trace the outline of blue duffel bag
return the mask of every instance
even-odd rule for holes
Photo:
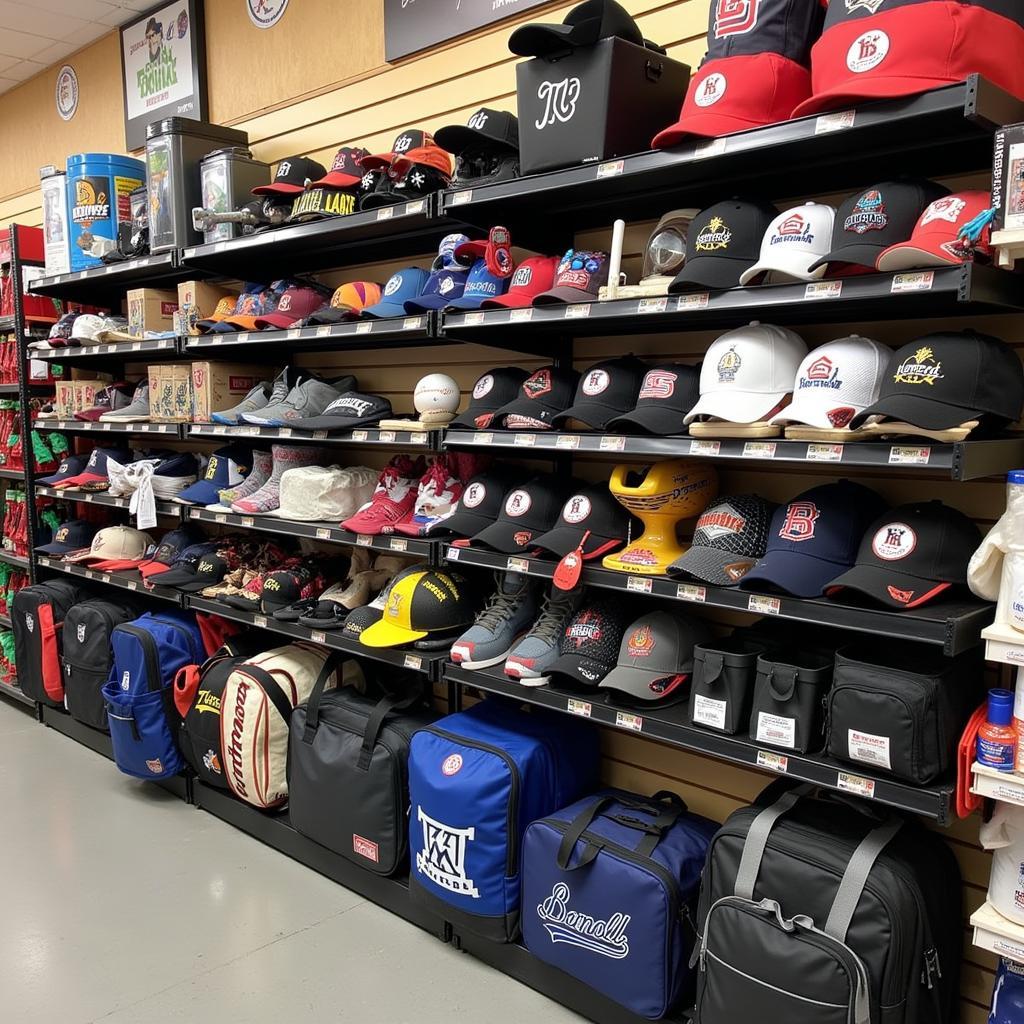
[[[688,812],[678,795],[661,791],[650,798],[611,788],[580,800],[527,827],[523,845],[522,933],[525,945],[535,956],[575,977],[642,1018],[661,1019],[692,986],[693,975],[687,964],[695,941],[694,913],[704,859],[718,824]]]
[[[500,942],[512,941],[518,933],[520,885],[520,850],[523,832],[529,823],[552,812],[592,788],[598,776],[599,752],[597,732],[590,723],[542,712],[526,713],[514,704],[488,699],[465,711],[448,716],[414,734],[409,754],[411,898],[426,904],[457,927]]]

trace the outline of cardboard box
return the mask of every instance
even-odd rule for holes
[[[157,364],[148,367],[151,417],[151,422],[187,422],[191,419],[192,401],[191,376],[191,364]]]
[[[133,337],[142,338],[146,331],[160,332],[173,330],[173,314],[178,310],[178,296],[176,291],[150,288],[140,288],[127,291],[127,308],[128,330]]]
[[[75,409],[75,381],[61,381],[56,384],[55,399],[55,406],[59,420],[72,420]]]
[[[203,361],[192,363],[193,422],[202,423],[211,422],[211,412],[227,409],[239,403],[257,383],[270,377],[267,367],[259,365]]]
[[[212,314],[220,298],[233,294],[229,289],[199,281],[185,281],[177,285],[179,334],[197,335],[196,322]]]
[[[101,379],[89,379],[85,380],[76,380],[72,381],[74,392],[74,412],[80,412],[95,406],[97,396],[102,389],[106,387],[109,382]]]

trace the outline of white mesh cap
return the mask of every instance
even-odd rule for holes
[[[809,202],[783,212],[772,221],[762,240],[759,260],[754,266],[743,272],[739,280],[741,285],[748,284],[761,274],[765,275],[762,284],[777,284],[798,281],[813,281],[823,277],[827,267],[823,265],[812,272],[808,268],[828,254],[831,246],[836,210],[831,206]]]
[[[280,477],[280,506],[272,514],[281,518],[299,521],[345,520],[370,499],[380,473],[367,467],[342,468],[338,466],[327,467],[305,466],[286,470]]]

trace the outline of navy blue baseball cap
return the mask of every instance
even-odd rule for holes
[[[476,259],[469,271],[462,296],[449,303],[447,308],[461,311],[479,309],[483,302],[504,295],[508,289],[511,277],[500,277],[489,272],[485,259]]]
[[[869,524],[885,511],[883,498],[868,488],[848,480],[840,481],[811,488],[777,509],[772,518],[765,555],[739,582],[740,588],[750,590],[772,589],[804,598],[821,596],[826,585],[854,564],[862,537]]]
[[[80,519],[66,522],[58,526],[51,543],[36,546],[35,551],[44,554],[64,554],[74,551],[89,548],[95,535],[99,529],[99,525]]]
[[[431,274],[427,283],[422,292],[416,297],[405,302],[404,311],[410,315],[444,308],[462,297],[466,286],[468,273],[466,269],[457,270],[445,269]]]
[[[171,500],[184,504],[191,503],[205,505],[217,503],[219,496],[217,492],[236,486],[242,482],[251,470],[253,462],[253,452],[251,447],[236,444],[220,448],[210,456],[204,478],[189,486]]]
[[[96,448],[91,452],[85,465],[78,474],[70,477],[63,475],[57,483],[66,486],[80,486],[87,483],[98,483],[108,479],[107,463],[110,458],[122,465],[128,465],[132,460],[132,452],[126,448]]]
[[[382,318],[404,316],[406,312],[405,303],[414,299],[424,291],[431,276],[427,270],[417,267],[407,267],[393,273],[384,286],[381,302],[365,307],[359,315],[364,318]]]
[[[77,476],[83,472],[88,462],[89,456],[85,454],[70,456],[62,461],[57,471],[47,476],[37,477],[35,482],[46,485],[53,485],[70,479]]]
[[[167,533],[147,551],[145,559],[138,566],[140,574],[145,578],[167,572],[178,557],[184,553],[190,546],[202,544],[203,532],[196,526],[190,523]]]

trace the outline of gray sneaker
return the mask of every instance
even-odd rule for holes
[[[473,625],[452,645],[450,656],[452,661],[464,668],[473,669],[487,668],[505,660],[517,639],[533,620],[537,611],[536,587],[526,574],[511,572],[495,573],[497,585],[486,606],[478,615]]]
[[[101,414],[99,418],[100,422],[116,422],[125,423],[146,421],[150,419],[149,387],[147,382],[140,382],[135,389],[131,403],[123,408]]]
[[[251,413],[241,413],[243,422],[263,426],[286,426],[293,420],[318,416],[343,393],[336,387],[354,379],[349,377],[344,377],[330,384],[316,378],[308,378],[301,381],[292,388],[284,399],[275,403],[271,402],[263,408]]]
[[[517,680],[524,686],[539,686],[547,684],[550,678],[546,673],[559,656],[559,646],[565,627],[581,602],[582,590],[567,592],[552,586],[549,593],[545,596],[540,614],[529,631],[508,654],[504,669],[506,675]]]
[[[261,381],[249,392],[241,402],[228,409],[211,413],[211,420],[217,424],[235,425],[239,424],[241,415],[246,412],[255,412],[267,406],[270,402],[271,386],[270,381]]]

